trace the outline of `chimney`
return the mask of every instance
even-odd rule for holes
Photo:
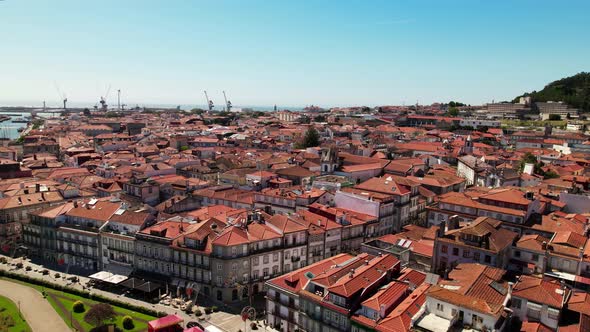
[[[322,227],[321,226],[321,220],[319,219],[317,220],[318,226]]]
[[[365,259],[367,260],[364,261],[365,265],[369,265],[369,260]]]
[[[25,186],[24,182],[20,182],[19,184],[19,188],[22,189],[26,188],[25,187]]]
[[[36,192],[39,192],[40,190],[40,185],[41,184],[37,183],[35,185]]]
[[[437,237],[444,237],[445,233],[445,221],[441,221],[438,225],[439,227],[437,231]]]
[[[37,160],[37,156],[35,153],[33,156],[33,160]]]
[[[584,247],[580,247],[579,250],[579,258],[582,259],[584,255]]]
[[[459,219],[457,215],[450,216],[447,222],[448,223],[447,228],[449,230],[453,230],[459,228]]]
[[[380,306],[380,310],[379,315],[380,313],[380,318],[384,318],[385,316],[385,312],[386,308],[384,304],[381,304]]]
[[[78,203],[79,202],[75,201],[72,203],[74,204],[74,208],[77,208],[78,207]]]
[[[543,251],[546,251],[547,249],[547,242],[545,241],[542,242],[542,247],[541,247]]]

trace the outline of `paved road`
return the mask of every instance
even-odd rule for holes
[[[34,289],[23,285],[4,280],[0,280],[0,295],[4,296],[12,300],[16,305],[20,301],[21,311],[25,319],[34,332],[40,331],[55,332],[71,331],[69,327],[56,312],[46,299],[44,299],[41,293]]]

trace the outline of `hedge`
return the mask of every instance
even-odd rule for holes
[[[106,297],[99,294],[89,292],[53,283],[48,281],[10,272],[4,270],[0,270],[0,277],[5,277],[33,284],[58,291],[68,293],[99,302],[109,303],[111,305],[137,312],[156,317],[163,317],[167,315],[167,313],[151,309]]]

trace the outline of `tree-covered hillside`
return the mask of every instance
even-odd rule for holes
[[[540,91],[534,91],[521,96],[531,96],[533,102],[558,101],[563,101],[575,108],[577,108],[584,112],[590,112],[590,73],[586,72],[582,72],[573,76],[561,79],[548,84]],[[519,97],[515,98],[514,102],[518,102]]]

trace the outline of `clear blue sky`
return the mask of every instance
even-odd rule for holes
[[[54,80],[73,103],[86,102],[94,104],[111,83],[110,103],[114,102],[117,88],[121,89],[127,103],[203,104],[205,88],[219,106],[222,101],[221,90],[226,90],[236,105],[375,105],[458,100],[474,104],[509,99],[522,92],[541,88],[550,81],[582,71],[590,71],[590,1],[544,1],[538,0],[482,1],[378,1],[364,0],[350,1],[320,0],[316,1],[134,0],[85,1],[77,0],[6,0],[0,2],[0,104],[58,102]]]

